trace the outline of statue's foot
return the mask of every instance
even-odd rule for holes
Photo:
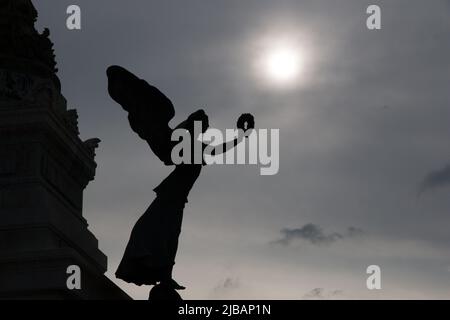
[[[161,284],[162,284],[171,288],[175,290],[184,290],[187,288],[177,283],[174,279],[169,279],[171,280],[161,282]]]
[[[180,296],[176,290],[166,285],[160,284],[158,284],[151,289],[149,296],[149,300],[154,301],[160,301],[169,303],[178,303],[183,301],[181,296]],[[162,304],[161,307],[163,312],[168,311],[164,309],[166,305],[166,304]]]

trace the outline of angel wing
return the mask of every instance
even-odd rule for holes
[[[150,85],[145,81],[139,78],[124,68],[119,66],[112,66],[107,69],[108,83],[108,89],[110,96],[128,112],[128,120],[133,131],[137,133],[139,137],[147,141],[153,151],[162,161],[166,163],[170,162],[171,138],[171,130],[168,124],[175,114],[175,110],[171,101],[159,90],[155,87]]]

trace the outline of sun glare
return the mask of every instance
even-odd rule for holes
[[[255,76],[258,83],[267,89],[275,90],[294,89],[304,85],[311,71],[312,55],[310,42],[310,38],[292,28],[283,27],[283,31],[279,28],[273,28],[275,31],[265,32],[263,31],[260,36],[250,41],[252,48]],[[278,29],[282,31],[276,31]]]
[[[288,48],[279,48],[268,54],[266,64],[268,75],[274,80],[280,82],[288,82],[294,80],[298,75],[300,67],[300,60],[298,52],[292,49]]]

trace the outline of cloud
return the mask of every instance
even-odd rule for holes
[[[328,292],[323,288],[316,288],[306,293],[303,297],[303,299],[308,300],[321,300],[332,299],[336,297],[340,296],[344,293],[343,292],[342,290],[335,290]]]
[[[235,277],[227,277],[220,280],[217,285],[213,287],[210,293],[210,299],[217,300],[223,299],[230,300],[239,299],[246,292],[247,288],[242,283],[239,278]]]
[[[435,189],[440,188],[446,187],[446,186],[450,185],[450,164],[439,170],[434,171],[428,174],[424,179],[420,185],[419,190],[419,195],[424,192]]]
[[[305,225],[301,228],[293,229],[286,228],[281,230],[283,237],[280,239],[275,241],[274,243],[279,244],[286,246],[291,244],[295,239],[303,240],[315,245],[328,245],[340,240],[357,236],[361,235],[363,232],[361,229],[353,227],[349,227],[344,234],[335,232],[330,234],[326,234],[321,227],[315,224],[310,223]]]
[[[347,236],[349,237],[362,236],[364,232],[363,231],[362,229],[354,227],[348,227],[347,232]]]
[[[227,277],[226,279],[221,282],[214,288],[215,293],[219,292],[228,291],[236,289],[240,287],[240,281],[238,280],[240,279]]]

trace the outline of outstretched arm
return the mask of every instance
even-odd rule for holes
[[[255,125],[254,118],[251,114],[244,114],[240,116],[237,122],[237,128],[239,129],[238,133],[238,137],[233,140],[224,143],[214,147],[206,148],[209,145],[203,145],[204,154],[207,154],[213,156],[222,154],[227,152],[235,147],[245,139],[243,138],[247,138],[250,134]]]

